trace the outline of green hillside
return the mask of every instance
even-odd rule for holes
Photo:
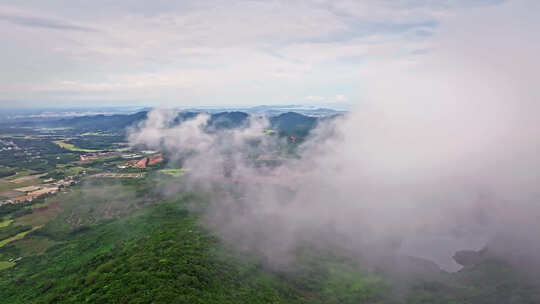
[[[169,181],[145,178],[141,180],[123,180],[115,182],[94,181],[74,187],[73,191],[47,199],[45,206],[24,212],[19,209],[6,212],[12,221],[0,231],[10,237],[25,234],[0,248],[0,297],[3,303],[439,303],[449,304],[466,303],[495,303],[496,299],[504,299],[503,303],[539,303],[538,287],[500,260],[491,259],[452,275],[433,274],[429,281],[416,276],[405,277],[383,270],[370,269],[330,248],[324,249],[305,248],[298,251],[293,266],[280,268],[268,265],[262,256],[253,252],[241,252],[223,243],[219,237],[201,226],[199,213],[208,205],[204,193],[181,192],[172,197],[164,197],[153,190],[165,185]]]

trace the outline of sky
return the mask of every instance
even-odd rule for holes
[[[448,0],[280,1],[200,1],[132,0],[122,1],[0,0],[0,108],[24,107],[133,106],[211,106],[277,104],[356,105],[375,100],[401,98],[411,82],[425,89],[423,96],[441,94],[440,88],[430,91],[433,79],[461,82],[468,87],[470,78],[499,88],[509,82],[523,82],[523,89],[534,85],[538,65],[540,10],[539,1],[515,0]]]

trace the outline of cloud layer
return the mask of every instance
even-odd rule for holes
[[[262,2],[258,1],[161,1],[150,4],[136,0],[125,2],[97,1],[86,3],[67,1],[15,1],[5,0],[0,2],[1,84],[2,106],[9,106],[6,102],[16,100],[18,105],[34,106],[50,104],[51,99],[58,105],[87,105],[130,104],[169,105],[282,103],[310,102],[305,96],[319,96],[330,99],[336,95],[338,102],[360,103],[367,99],[374,83],[386,81],[397,72],[404,73],[425,69],[431,56],[438,58],[447,52],[458,54],[462,52],[459,48],[446,49],[447,45],[464,34],[478,32],[477,37],[496,32],[501,20],[538,9],[533,1],[341,1]],[[524,20],[515,20],[508,24],[508,35],[514,35],[522,29]],[[526,33],[533,34],[538,27],[538,21],[532,21]],[[500,37],[495,47],[504,47],[509,36]]]
[[[156,130],[155,123],[168,120],[156,111],[140,132],[133,135],[132,142],[162,145],[171,153],[188,159],[186,165],[197,169],[194,181],[210,187],[223,170],[223,163],[233,162],[243,188],[238,196],[218,195],[208,216],[210,224],[226,238],[242,247],[262,252],[275,264],[286,263],[291,251],[303,242],[344,247],[364,258],[379,258],[390,251],[427,258],[450,270],[459,268],[450,258],[456,249],[481,249],[493,237],[502,235],[518,243],[500,242],[493,250],[516,256],[525,252],[529,258],[540,256],[540,245],[534,239],[540,230],[538,219],[540,212],[538,184],[540,138],[538,121],[540,92],[535,80],[540,79],[539,42],[536,38],[538,4],[516,1],[460,10],[460,15],[440,15],[441,20],[455,21],[453,29],[441,27],[439,36],[432,38],[438,49],[422,55],[420,59],[385,57],[376,43],[378,57],[373,57],[357,72],[366,82],[365,98],[345,120],[330,128],[321,126],[303,146],[299,159],[292,159],[278,169],[263,172],[247,163],[252,140],[266,140],[263,134],[264,122],[242,131],[209,135],[182,128],[169,130],[162,122]],[[326,55],[336,50],[332,46],[327,53],[315,48],[308,58],[321,63],[318,54]],[[183,138],[198,144],[205,144],[202,148],[183,142]],[[447,12],[448,6],[428,9]],[[321,46],[330,42],[307,42]],[[308,47],[296,54],[308,54]],[[307,96],[333,96],[337,94],[306,95]],[[185,147],[190,147],[190,153],[186,155]]]
[[[253,118],[247,128],[206,133],[207,116],[203,114],[180,125],[172,124],[178,113],[167,110],[156,110],[150,113],[148,120],[131,132],[130,142],[164,150],[175,160],[181,160],[188,173],[176,188],[167,191],[203,190],[212,193],[212,203],[206,215],[206,222],[226,239],[241,248],[258,251],[274,266],[290,265],[295,250],[302,246],[337,247],[370,263],[377,263],[396,255],[410,255],[434,261],[445,270],[454,271],[460,268],[451,258],[456,251],[466,249],[481,250],[495,237],[502,235],[529,240],[540,230],[537,182],[540,163],[536,152],[540,146],[537,123],[529,120],[526,128],[514,124],[519,120],[524,124],[528,116],[527,100],[510,102],[506,97],[486,99],[480,86],[460,93],[458,98],[443,95],[444,90],[439,87],[441,97],[435,100],[419,100],[405,109],[396,101],[379,102],[358,108],[344,119],[328,121],[319,125],[299,148],[297,157],[285,157],[278,168],[260,167],[254,161],[259,155],[271,153],[283,154],[284,139],[264,134],[268,125],[264,118]],[[512,247],[502,246],[497,249],[526,252],[528,256],[537,256],[540,247],[537,242],[518,243]],[[409,91],[401,91],[404,97],[411,97]],[[407,87],[414,92],[421,88]]]

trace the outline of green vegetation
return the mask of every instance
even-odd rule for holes
[[[13,241],[22,239],[23,238],[29,233],[38,229],[42,227],[40,226],[36,226],[38,227],[33,227],[33,228],[27,231],[21,232],[9,238],[0,241],[0,248],[9,243]]]
[[[7,239],[22,232],[28,231],[33,227],[29,226],[26,226],[10,225],[12,226],[7,226],[0,229],[0,241],[3,240]]]
[[[30,136],[18,137],[14,136],[9,138],[12,150],[0,150],[0,166],[14,168],[18,171],[25,170],[31,170],[39,172],[44,172],[56,166],[56,164],[68,163],[74,160],[74,154],[67,150],[55,144],[53,141],[58,140],[56,137],[34,137]]]
[[[14,175],[3,179],[1,180],[8,181],[12,181],[19,178],[24,177],[35,174],[37,172],[33,170],[20,170]]]
[[[18,147],[0,155],[0,170],[10,167],[18,173],[0,179],[0,193],[13,192],[13,189],[41,183],[48,178],[61,179],[74,175],[82,183],[67,188],[65,192],[28,203],[0,205],[0,298],[3,303],[280,303],[461,304],[511,303],[516,304],[540,303],[540,281],[533,275],[527,277],[503,260],[487,255],[476,265],[468,267],[455,274],[435,274],[425,277],[396,274],[363,264],[359,258],[348,256],[333,246],[322,248],[301,248],[293,253],[294,261],[286,267],[275,267],[257,252],[240,251],[200,224],[213,194],[198,192],[181,192],[165,196],[160,189],[177,189],[178,177],[185,173],[184,169],[165,168],[157,166],[145,170],[130,168],[120,172],[148,172],[142,179],[89,179],[80,173],[118,172],[116,165],[127,161],[116,156],[81,165],[73,164],[81,153],[104,150],[123,150],[123,128],[144,118],[146,114],[136,114],[121,118],[102,116],[68,119],[62,123],[73,124],[71,129],[49,128],[53,135],[43,135],[30,128],[14,128],[21,136],[8,133],[4,138]],[[272,129],[265,133],[285,136],[306,136],[317,120],[287,113],[271,120]],[[242,124],[246,115],[231,113],[214,118],[214,128],[226,128]],[[289,139],[276,147],[274,152],[294,154],[294,147],[300,140]],[[257,160],[259,154],[253,154],[250,160]],[[269,158],[263,162],[275,162]]]
[[[100,132],[88,132],[80,134],[80,136],[116,136],[113,134],[106,133]]]
[[[4,180],[8,181],[12,181],[19,178],[28,176],[33,175],[37,173],[35,170],[19,170],[15,175],[5,178]]]
[[[62,148],[67,150],[76,152],[93,153],[107,151],[118,151],[118,152],[130,150],[130,148],[118,143],[124,140],[123,137],[115,136],[91,136],[89,135],[83,138],[70,138],[59,140],[54,141],[55,144]],[[102,140],[96,140],[96,138],[100,139]]]
[[[8,226],[14,221],[11,219],[5,219],[1,222],[0,223],[0,228],[3,228]]]
[[[69,165],[58,165],[57,164],[56,169],[52,170],[49,171],[46,176],[42,177],[45,179],[52,178],[56,180],[64,179],[64,178],[72,176],[76,176],[80,174],[84,171],[89,171],[88,169],[80,166],[70,165],[72,164]]]
[[[176,178],[181,176],[184,171],[183,169],[178,169],[169,168],[165,169],[162,169],[157,172],[164,174],[169,175]]]
[[[139,112],[139,113],[124,115],[99,115],[76,117],[53,122],[49,123],[50,127],[68,127],[75,131],[76,134],[93,133],[103,134],[104,133],[108,134],[115,133],[121,133],[125,132],[125,128],[147,118],[147,112]]]
[[[27,257],[12,269],[11,274],[0,277],[0,296],[8,302],[69,303],[108,303],[112,302],[133,303],[165,303],[178,302],[201,303],[354,303],[359,299],[368,299],[370,304],[381,298],[384,288],[377,279],[371,279],[350,267],[346,273],[358,280],[356,285],[339,286],[343,290],[355,291],[349,299],[337,297],[339,282],[346,279],[324,269],[319,275],[325,293],[317,294],[307,286],[295,286],[282,279],[283,274],[265,270],[260,258],[239,253],[223,245],[218,238],[201,228],[194,217],[189,215],[182,203],[193,198],[186,195],[178,201],[165,202],[159,205],[147,207],[117,221],[107,221],[81,229],[71,229],[54,221],[37,234],[62,241],[45,251],[40,258]],[[302,277],[298,276],[295,281],[300,283]],[[70,233],[56,233],[63,230]]]
[[[112,135],[88,135],[70,139],[65,141],[68,144],[70,144],[81,149],[89,149],[98,151],[109,150],[119,150],[126,149],[125,140],[126,142],[125,136]]]
[[[0,168],[0,178],[5,177],[11,176],[16,174],[16,172],[13,168],[1,167]]]
[[[4,180],[0,180],[0,192],[5,193],[3,192],[8,193],[8,192],[18,188],[36,185],[39,181],[39,179],[37,178],[29,178],[29,179],[15,183],[10,181]]]
[[[0,278],[0,296],[7,303],[78,303],[82,302],[99,303],[117,302],[148,303],[188,302],[193,303],[351,303],[359,299],[368,299],[371,304],[382,298],[386,287],[379,279],[363,273],[357,266],[348,265],[345,277],[339,275],[329,257],[320,260],[322,264],[312,274],[321,279],[312,285],[303,283],[304,274],[287,274],[266,269],[262,259],[254,255],[238,252],[222,243],[218,237],[200,227],[197,215],[188,213],[188,207],[196,203],[200,206],[206,206],[204,196],[193,193],[181,193],[173,198],[165,198],[152,191],[156,186],[153,179],[115,181],[92,180],[70,193],[65,193],[49,199],[32,213],[17,218],[13,227],[35,227],[4,240],[0,251],[0,260],[26,257],[11,268],[2,270]],[[338,287],[353,293],[349,298],[338,297]],[[341,286],[340,282],[351,278],[358,283]],[[316,254],[312,253],[309,263],[316,263]]]
[[[270,118],[270,122],[272,129],[279,130],[279,134],[282,136],[289,136],[306,137],[312,129],[316,126],[317,122],[317,118],[303,115],[298,113],[289,112]]]
[[[258,303],[367,303],[447,304],[536,303],[539,298],[533,280],[530,284],[502,262],[490,260],[476,267],[465,270],[453,276],[440,277],[432,281],[423,281],[417,278],[398,279],[382,272],[368,271],[354,259],[337,254],[330,248],[324,250],[305,248],[297,251],[295,265],[283,269],[270,267],[260,255],[248,252],[240,252],[222,242],[218,236],[202,227],[199,222],[201,212],[208,204],[204,193],[181,192],[172,197],[165,197],[154,191],[174,181],[157,174],[151,178],[110,180],[91,179],[65,193],[29,204],[7,205],[0,207],[0,214],[13,220],[11,224],[1,228],[0,267],[0,297],[6,303]],[[181,169],[163,169],[154,171],[172,176],[183,173]],[[396,285],[405,284],[404,291],[396,291]],[[60,166],[64,170],[76,167]]]
[[[11,216],[12,218],[18,216],[18,213],[21,213],[27,207],[31,204],[27,203],[19,203],[17,204],[7,204],[0,206],[0,216],[12,215]]]
[[[12,262],[0,261],[0,271],[4,270],[5,269],[11,268],[11,267],[15,266],[16,263]]]
[[[53,246],[53,245],[57,243],[49,239],[42,237],[34,236],[30,237],[28,235],[25,239],[12,243],[18,252],[23,256],[30,256],[43,254],[47,249]]]
[[[93,152],[100,152],[104,150],[90,149],[86,149],[77,147],[73,144],[65,142],[65,140],[59,140],[53,142],[64,149],[71,151],[82,152],[92,153]]]

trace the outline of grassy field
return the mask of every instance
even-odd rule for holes
[[[0,248],[11,242],[22,239],[29,233],[34,231],[42,227],[43,226],[36,226],[38,227],[34,227],[31,229],[30,230],[19,233],[14,236],[1,241],[0,242]]]
[[[12,262],[4,261],[0,261],[0,271],[13,267],[16,263]]]
[[[127,147],[118,148],[106,149],[90,149],[77,147],[73,144],[65,142],[71,139],[65,139],[63,140],[54,141],[55,144],[65,149],[76,152],[94,153],[106,151],[110,151],[123,152],[131,150],[131,147],[127,146]]]
[[[128,147],[114,149],[114,151],[119,152],[123,152],[130,151],[132,148],[128,146]]]
[[[88,171],[88,169],[83,167],[74,165],[73,164],[69,164],[67,165],[58,165],[56,166],[56,170],[53,172],[61,172],[66,176],[73,176],[81,174],[82,171]]]
[[[19,170],[21,171],[17,171],[17,172],[15,175],[4,178],[3,180],[10,181],[23,177],[25,177],[36,173],[36,171],[30,170]]]
[[[81,173],[83,171],[87,171],[87,169],[79,166],[67,166],[64,171],[66,175],[71,176],[77,175]]]
[[[7,218],[3,220],[0,223],[0,228],[6,227],[10,225],[13,221],[12,219],[7,219]]]
[[[4,193],[9,194],[5,196],[10,196],[17,195],[15,196],[21,195],[23,194],[17,193],[11,193],[14,189],[19,188],[31,186],[39,184],[40,180],[40,179],[36,177],[37,178],[30,178],[27,180],[20,182],[16,183],[12,181],[17,179],[10,179],[6,178],[0,179],[0,193]],[[30,176],[28,175],[22,175],[24,176],[19,176],[19,178],[25,178]]]
[[[72,164],[69,164],[65,165],[56,165],[55,169],[48,172],[47,176],[44,177],[45,179],[50,178],[52,178],[56,180],[64,179],[69,177],[78,176],[84,171],[89,174],[90,174],[97,170],[90,168],[86,168]]]
[[[181,176],[184,171],[183,169],[177,169],[170,168],[166,169],[162,169],[157,172],[161,173],[166,174],[176,178]]]
[[[66,140],[62,140],[54,141],[55,144],[63,148],[71,151],[80,152],[94,153],[95,152],[101,152],[104,150],[87,149],[79,148],[74,146],[73,144],[67,143],[65,141],[70,139],[64,139]]]

